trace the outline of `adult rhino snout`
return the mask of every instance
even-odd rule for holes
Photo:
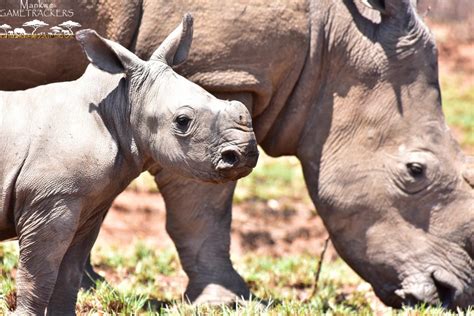
[[[471,305],[474,293],[465,293],[465,290],[457,277],[443,270],[437,270],[424,278],[423,280],[417,280],[406,287],[395,291],[395,293],[399,298],[403,305],[414,306],[418,304],[428,304],[436,306],[440,305],[444,307],[444,308],[453,309],[457,307],[465,308]]]
[[[258,160],[259,153],[255,142],[251,142],[243,149],[233,145],[224,147],[220,153],[220,158],[218,163],[216,167],[216,170],[225,177],[232,180],[236,180],[249,174],[256,165]]]

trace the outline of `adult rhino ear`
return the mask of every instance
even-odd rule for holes
[[[81,30],[76,33],[76,38],[80,43],[88,59],[93,65],[102,70],[112,74],[123,73],[128,73],[139,67],[143,64],[143,61],[134,54],[119,44],[103,38],[91,29],[84,29],[86,30]]]
[[[187,59],[192,42],[193,32],[193,18],[191,14],[187,13],[183,17],[181,24],[167,37],[153,54],[150,59],[152,61],[161,61],[171,66],[175,66],[181,64]]]

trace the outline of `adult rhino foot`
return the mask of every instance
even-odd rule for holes
[[[250,296],[250,292],[244,280],[235,272],[232,275],[234,280],[230,283],[228,279],[223,282],[209,282],[205,283],[197,282],[190,282],[186,291],[185,296],[189,302],[195,305],[207,304],[212,305],[233,304],[239,301],[245,300],[249,300]]]
[[[239,300],[248,299],[249,294],[247,297],[242,297],[220,285],[216,284],[208,284],[203,290],[201,294],[197,296],[194,300],[190,300],[196,305],[201,305],[205,304],[212,305],[223,305],[234,304]],[[189,298],[188,294],[185,296]]]

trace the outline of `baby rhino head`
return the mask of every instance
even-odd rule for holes
[[[192,18],[189,14],[184,16],[182,22],[163,42],[148,61],[144,61],[117,43],[102,38],[94,30],[83,30],[78,32],[76,36],[83,48],[90,62],[101,70],[114,74],[124,74],[124,86],[128,107],[128,114],[133,136],[142,155],[155,166],[171,169],[184,176],[212,182],[222,182],[236,179],[248,175],[256,164],[258,156],[256,140],[253,132],[250,113],[241,102],[219,100],[200,87],[174,72],[171,67],[184,62],[187,57],[192,41]]]

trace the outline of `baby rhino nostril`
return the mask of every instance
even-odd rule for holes
[[[233,166],[237,164],[239,162],[238,153],[234,150],[226,150],[221,153],[222,160],[226,163]]]

